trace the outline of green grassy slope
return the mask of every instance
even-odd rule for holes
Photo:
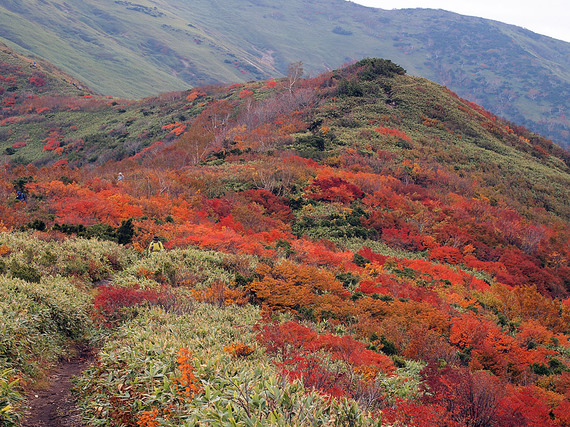
[[[83,95],[93,93],[85,83],[79,81],[74,77],[66,73],[48,61],[32,56],[28,56],[20,54],[5,44],[0,42],[0,60],[3,70],[3,81],[2,85],[7,93],[27,95],[35,94],[45,96],[53,96]],[[24,90],[23,85],[23,81],[35,75],[40,76],[45,80],[46,84],[41,87],[35,87],[31,85]],[[14,77],[14,82],[7,81],[5,77]]]
[[[313,74],[368,56],[390,58],[412,73],[446,85],[456,92],[498,114],[543,134],[562,144],[569,143],[568,123],[563,114],[568,107],[570,44],[497,22],[427,9],[389,11],[362,7],[343,0],[302,2],[296,1],[275,4],[259,0],[243,2],[234,0],[214,1],[117,1],[104,4],[91,0],[72,5],[59,0],[49,3],[34,0],[24,3],[9,0],[0,6],[0,38],[19,50],[46,58],[101,93],[126,97],[139,97],[217,82],[228,83],[261,79],[286,74],[289,63],[303,61],[306,71]]]

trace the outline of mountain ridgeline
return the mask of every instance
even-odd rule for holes
[[[354,145],[359,150],[365,150],[363,160],[381,147],[399,153],[397,157],[422,158],[430,169],[452,168],[454,175],[475,179],[483,185],[501,189],[505,192],[523,192],[522,204],[544,207],[566,218],[570,216],[568,200],[568,171],[570,160],[568,152],[550,141],[514,124],[503,121],[480,107],[458,97],[447,89],[425,79],[407,75],[404,69],[388,60],[366,59],[349,68],[323,74],[311,79],[299,79],[293,71],[288,78],[227,86],[210,86],[137,100],[128,100],[97,96],[81,83],[68,78],[48,64],[36,63],[6,48],[2,52],[2,76],[7,88],[2,90],[2,119],[0,129],[2,159],[8,163],[41,165],[66,164],[72,166],[101,165],[107,162],[142,158],[150,152],[177,159],[186,158],[179,166],[220,159],[235,149],[248,151],[289,150],[318,161],[335,158]],[[295,122],[294,113],[297,108],[304,111],[303,125],[296,123],[285,135],[279,136],[283,131],[273,128],[258,142],[243,143],[262,128],[274,126],[278,117]],[[192,158],[172,154],[193,138],[203,139]],[[204,123],[212,108],[220,123]],[[323,126],[332,132],[323,134]]]
[[[177,0],[100,2],[89,0],[74,4],[58,0],[47,2],[6,0],[0,6],[0,39],[21,52],[48,60],[102,94],[130,98],[147,96],[209,84],[225,84],[285,76],[290,64],[301,61],[310,76],[368,57],[386,57],[401,65],[412,75],[422,76],[446,86],[463,97],[481,105],[495,114],[543,135],[562,145],[570,144],[569,124],[565,115],[570,97],[570,44],[498,22],[436,10],[421,9],[387,10],[366,8],[344,0],[295,0],[277,3],[260,0],[187,1]]]

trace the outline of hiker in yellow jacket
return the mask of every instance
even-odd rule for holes
[[[148,248],[148,253],[151,254],[155,252],[159,252],[164,250],[164,247],[162,243],[159,239],[158,236],[154,236]]]

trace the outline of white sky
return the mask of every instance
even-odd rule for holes
[[[371,7],[385,9],[422,8],[443,9],[465,15],[476,16],[519,26],[539,34],[570,42],[570,0],[471,0],[467,1],[453,0],[350,0],[356,3]]]

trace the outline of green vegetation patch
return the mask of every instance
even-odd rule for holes
[[[158,308],[150,309],[120,328],[114,338],[107,343],[100,353],[99,364],[86,371],[78,382],[80,401],[90,425],[106,425],[118,419],[141,419],[141,414],[154,414],[164,426],[197,425],[206,421],[220,425],[328,425],[335,422],[344,425],[375,425],[375,421],[364,414],[355,403],[347,400],[327,399],[315,392],[309,392],[297,381],[291,383],[279,375],[262,350],[255,344],[253,326],[261,318],[258,309],[252,306],[222,308],[195,303],[183,313],[176,310],[166,312]],[[184,372],[191,372],[195,382],[191,400],[180,394],[179,384]],[[249,346],[255,351],[248,357],[236,357],[231,355],[227,348],[236,343]],[[180,362],[187,353],[189,358],[185,366]],[[152,412],[157,408],[170,408],[166,414],[162,409]]]

